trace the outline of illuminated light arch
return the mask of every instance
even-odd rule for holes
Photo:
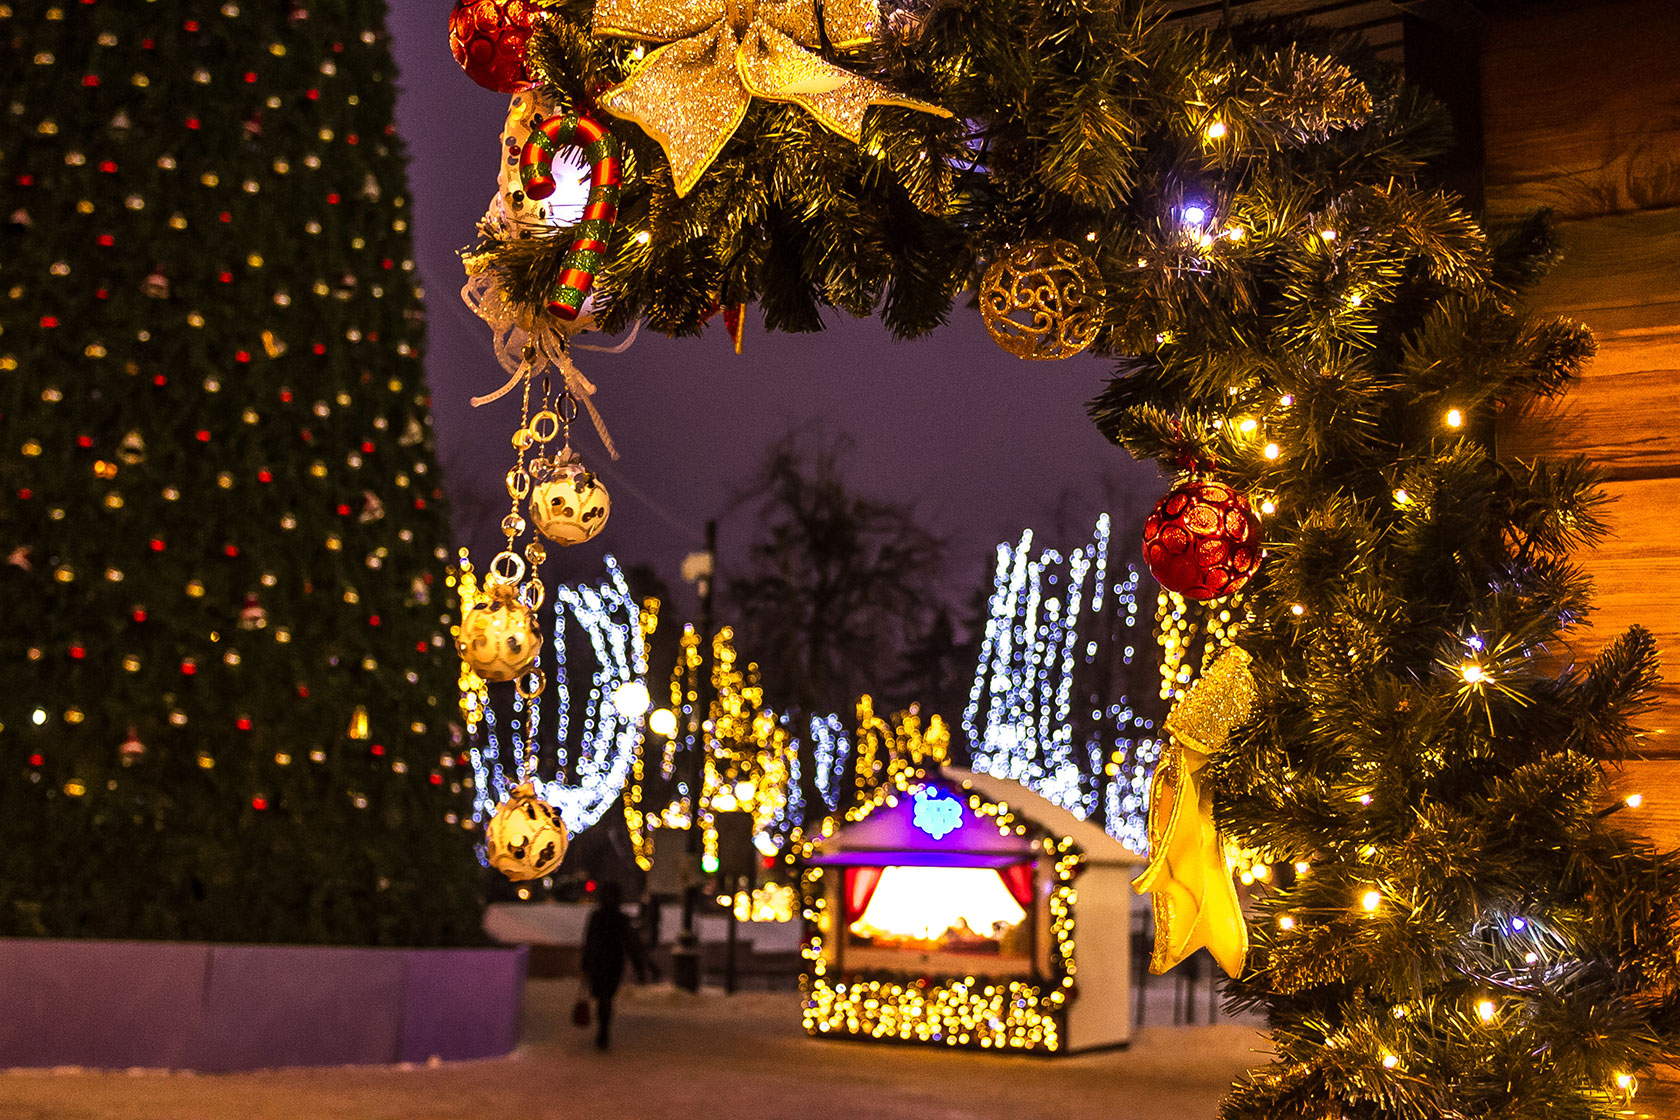
[[[553,732],[545,738],[542,723],[544,712],[515,694],[505,717],[499,718],[483,681],[463,669],[461,708],[467,722],[468,750],[475,781],[474,817],[483,823],[518,782],[517,765],[531,743],[537,744],[537,792],[558,809],[573,836],[596,822],[619,795],[629,777],[642,740],[642,716],[622,716],[611,701],[615,690],[632,680],[646,683],[647,657],[642,625],[642,605],[634,597],[614,556],[606,556],[607,576],[598,584],[562,585],[554,592],[552,640],[546,643],[541,666],[551,682]],[[581,630],[595,667],[583,696],[574,698],[568,685],[568,629]],[[471,598],[477,583],[475,574],[463,551],[458,581],[463,599]]]
[[[1150,662],[1153,650],[1149,623],[1140,610],[1141,576],[1135,566],[1113,571],[1111,518],[1106,513],[1098,517],[1090,542],[1066,555],[1052,548],[1035,552],[1033,531],[1025,530],[1017,542],[999,544],[988,617],[963,722],[974,770],[1017,781],[1082,819],[1101,818],[1110,834],[1138,851],[1146,845],[1147,782],[1161,747],[1154,720],[1139,709],[1142,696],[1130,696],[1114,687],[1117,668]]]

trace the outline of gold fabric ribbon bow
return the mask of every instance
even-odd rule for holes
[[[1246,925],[1225,858],[1223,841],[1213,821],[1211,795],[1199,779],[1209,757],[1223,749],[1232,728],[1248,718],[1257,696],[1249,654],[1235,646],[1226,649],[1172,710],[1164,724],[1172,739],[1152,778],[1148,822],[1151,862],[1132,885],[1140,893],[1151,893],[1156,931],[1150,971],[1162,974],[1204,946],[1229,976],[1240,974],[1249,948]]]
[[[885,86],[831,64],[811,51],[825,45],[842,51],[871,43],[877,12],[875,0],[804,0],[598,0],[594,13],[594,34],[664,42],[623,82],[598,97],[601,108],[639,125],[666,150],[679,196],[690,191],[740,125],[752,98],[797,103],[829,129],[858,143],[865,108],[870,104],[895,105],[950,116],[942,107],[898,95]]]

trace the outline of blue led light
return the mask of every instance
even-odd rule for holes
[[[954,797],[934,787],[925,786],[915,792],[913,805],[912,822],[919,830],[936,840],[941,839],[961,826],[963,819],[962,803]]]

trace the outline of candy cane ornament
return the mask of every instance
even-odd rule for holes
[[[533,128],[520,156],[519,175],[525,191],[531,199],[542,200],[553,194],[557,185],[552,173],[552,162],[563,146],[580,147],[590,167],[590,189],[581,222],[576,226],[576,236],[562,262],[562,270],[546,304],[549,311],[564,321],[575,320],[593,284],[595,272],[601,267],[617,212],[622,172],[618,142],[606,128],[585,113],[570,113],[551,116]]]

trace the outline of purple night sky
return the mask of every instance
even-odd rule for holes
[[[579,366],[599,387],[596,399],[623,458],[611,463],[588,430],[576,440],[588,464],[602,475],[614,500],[611,524],[596,541],[564,551],[551,574],[564,580],[594,576],[608,550],[625,563],[649,562],[676,588],[682,555],[700,547],[706,518],[720,516],[720,569],[726,575],[752,529],[750,506],[729,513],[731,496],[751,474],[765,447],[794,426],[817,421],[850,435],[856,445],[845,467],[853,486],[867,496],[911,502],[932,531],[949,538],[952,590],[961,599],[989,567],[994,544],[1031,525],[1046,544],[1075,545],[1103,507],[1146,511],[1163,489],[1153,465],[1139,465],[1102,438],[1084,415],[1083,404],[1102,387],[1109,363],[1088,356],[1054,363],[1021,362],[995,347],[974,311],[958,308],[952,325],[917,343],[895,342],[877,322],[829,312],[829,330],[815,335],[768,335],[750,307],[744,356],[735,357],[719,320],[700,338],[672,340],[645,331],[624,355],[579,354]],[[506,98],[475,86],[455,65],[447,44],[448,0],[392,0],[390,24],[402,80],[397,122],[410,148],[417,259],[428,297],[430,376],[439,449],[460,535],[479,524],[475,546],[486,549],[508,504],[500,481],[513,460],[508,437],[518,420],[513,397],[474,411],[467,398],[497,388],[503,379],[489,348],[489,331],[459,301],[462,272],[456,251],[472,239],[475,224],[493,193]],[[1059,505],[1079,536],[1057,541]]]

